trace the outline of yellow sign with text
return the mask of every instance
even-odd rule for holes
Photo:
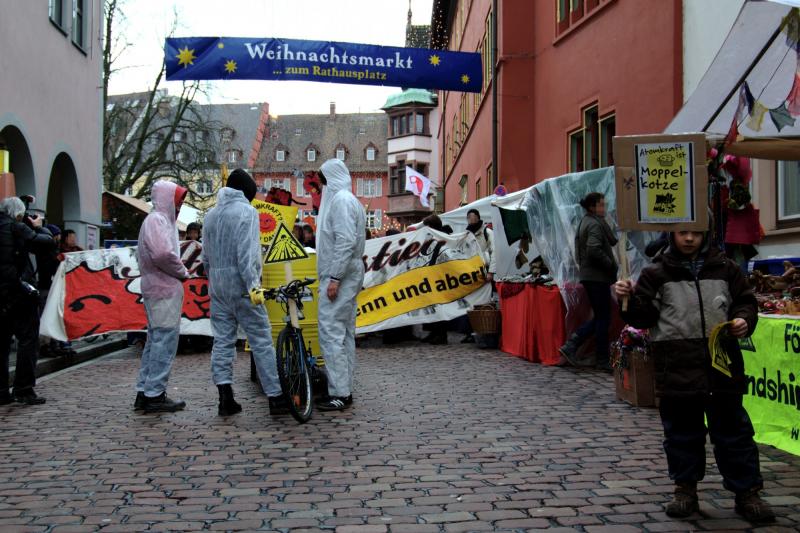
[[[417,268],[392,278],[379,285],[364,289],[357,295],[357,310],[356,327],[363,327],[378,323],[409,312],[436,304],[450,303],[466,296],[482,287],[486,282],[486,272],[483,259],[479,256],[474,256],[468,259],[454,260],[431,266]]]
[[[297,214],[298,208],[268,203],[258,199],[254,199],[251,203],[259,213],[260,235],[260,242],[262,246],[268,246],[277,232],[281,224],[291,228],[294,224]]]
[[[657,223],[661,222],[668,223],[695,222],[694,203],[694,145],[690,142],[678,142],[675,143],[636,144],[637,191],[639,200],[638,216],[639,222]]]

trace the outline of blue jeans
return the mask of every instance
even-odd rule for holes
[[[742,404],[742,397],[738,395],[724,395],[716,394],[684,398],[662,397],[659,409],[665,434],[664,447],[667,459],[670,478],[678,482],[696,482],[702,480],[705,474],[706,456],[705,450],[706,434],[709,433],[714,449],[714,454],[725,488],[737,494],[764,486],[760,472],[759,451],[753,439],[754,431],[748,415]],[[704,414],[707,418],[708,429],[705,424]]]
[[[267,314],[263,306],[253,306],[248,298],[243,298],[239,293],[230,298],[216,297],[212,292],[210,315],[214,338],[211,356],[213,382],[217,385],[233,383],[233,362],[235,357],[238,326],[243,329],[251,348],[257,371],[264,392],[269,396],[278,396],[282,394],[277,372],[276,355],[271,336],[271,328]]]
[[[574,334],[579,338],[576,347],[580,347],[594,333],[596,358],[598,363],[609,362],[609,345],[608,332],[610,325],[611,302],[610,287],[609,283],[589,281],[580,281],[587,293],[593,312],[593,318],[580,326]]]
[[[165,392],[171,369],[177,348],[179,336],[179,328],[153,327],[147,326],[147,340],[142,355],[140,371],[136,387],[137,392],[144,392],[145,396],[152,398],[156,397]]]

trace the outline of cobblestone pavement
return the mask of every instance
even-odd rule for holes
[[[255,530],[335,530],[344,533],[563,529],[592,532],[719,530],[744,530],[751,526],[734,515],[732,495],[723,489],[709,450],[709,474],[700,487],[701,511],[686,522],[671,520],[662,511],[671,491],[662,451],[659,419],[654,409],[635,409],[614,399],[611,377],[596,372],[539,366],[498,352],[457,345],[434,347],[408,344],[402,347],[360,349],[354,408],[342,413],[315,413],[312,422],[300,427],[288,416],[269,418],[265,399],[249,381],[249,364],[244,353],[237,358],[237,396],[244,405],[244,413],[225,419],[216,416],[216,390],[211,387],[208,354],[177,357],[168,392],[189,402],[186,412],[161,415],[137,415],[131,409],[138,354],[129,349],[49,378],[36,389],[49,400],[45,406],[0,406],[0,531],[30,531]],[[779,515],[778,524],[762,531],[798,531],[800,525],[800,459],[763,445],[762,460],[767,496]]]

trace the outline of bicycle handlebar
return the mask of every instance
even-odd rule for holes
[[[303,280],[293,280],[287,284],[278,288],[264,289],[260,289],[264,294],[265,299],[275,299],[279,293],[289,297],[295,297],[299,295],[300,290],[314,283],[317,279],[313,278],[307,277]],[[245,293],[241,296],[249,299],[249,294]]]

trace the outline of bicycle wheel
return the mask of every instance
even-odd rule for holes
[[[278,373],[282,389],[289,405],[290,414],[300,423],[306,423],[311,417],[313,408],[310,372],[305,360],[305,351],[298,333],[288,327],[282,330],[278,337],[277,358]]]

